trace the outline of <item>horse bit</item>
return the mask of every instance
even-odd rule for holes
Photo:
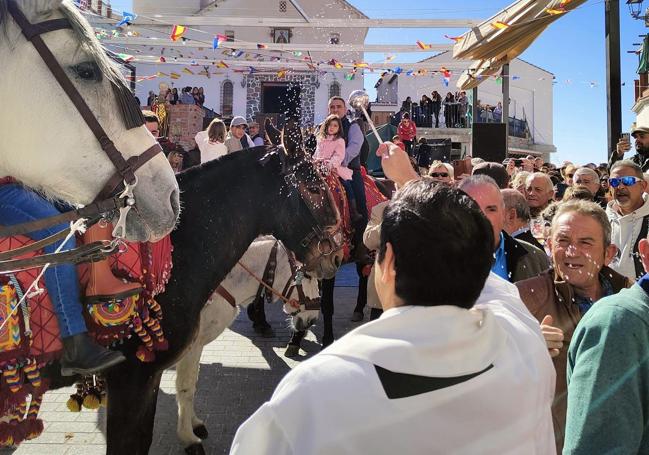
[[[125,233],[126,216],[136,203],[133,193],[133,189],[137,184],[137,178],[134,172],[161,152],[162,148],[156,143],[138,156],[134,156],[126,160],[102,127],[94,114],[41,37],[42,34],[63,29],[73,29],[68,18],[54,19],[34,24],[30,22],[19,8],[14,0],[7,1],[9,12],[20,29],[26,40],[31,42],[52,74],[77,110],[100,144],[102,149],[118,171],[108,181],[92,203],[78,210],[72,212],[72,217],[68,215],[67,220],[77,219],[83,217],[96,217],[115,210],[119,210],[119,219],[112,234],[116,237],[123,237]],[[0,230],[0,236],[4,237],[31,231],[23,229],[32,227],[26,223],[19,225],[10,226]],[[60,218],[52,216],[53,222],[47,226],[60,223]],[[49,219],[37,220],[44,221]]]

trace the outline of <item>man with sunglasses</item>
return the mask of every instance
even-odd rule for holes
[[[635,140],[635,146],[637,154],[633,156],[630,160],[639,166],[643,172],[649,171],[649,126],[636,126],[631,130],[631,135]],[[611,155],[609,162],[609,167],[612,167],[614,163],[624,158],[624,154],[631,149],[631,145],[625,138],[621,138],[617,145],[616,149]]]
[[[649,224],[649,203],[645,194],[647,184],[643,177],[641,167],[631,160],[622,160],[613,164],[610,175],[609,184],[613,199],[608,205],[606,210],[612,229],[612,242],[620,249],[616,258],[611,264],[611,268],[635,281],[645,273],[644,272],[638,250],[639,241],[647,236]]]

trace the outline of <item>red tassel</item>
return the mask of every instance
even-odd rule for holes
[[[152,362],[155,358],[155,357],[154,353],[141,344],[136,351],[136,356],[141,362],[146,363]]]

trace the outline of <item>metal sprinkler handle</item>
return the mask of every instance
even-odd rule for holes
[[[383,144],[384,142],[381,138],[373,122],[370,118],[368,114],[366,109],[369,104],[369,97],[367,93],[363,90],[356,90],[351,93],[348,99],[348,104],[356,109],[360,109],[373,132],[379,144]]]

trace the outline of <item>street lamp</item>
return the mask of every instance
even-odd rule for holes
[[[642,10],[642,4],[644,0],[627,0],[626,3],[628,5],[631,16],[635,19],[639,19],[642,17],[640,17]]]

